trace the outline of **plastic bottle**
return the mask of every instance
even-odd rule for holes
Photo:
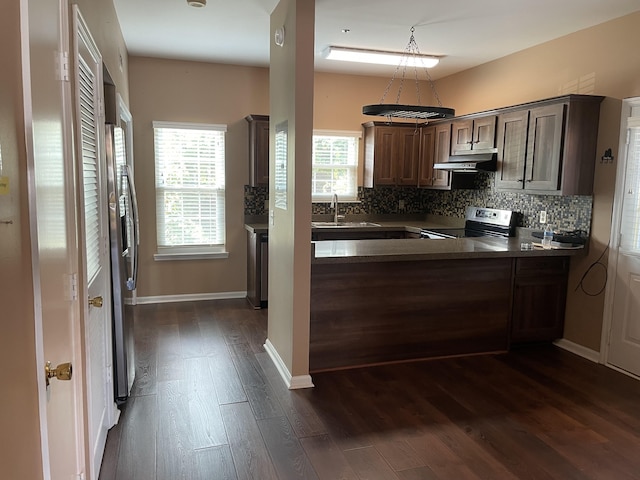
[[[542,246],[545,249],[551,249],[551,244],[553,237],[553,229],[551,225],[547,224],[545,228],[543,233]]]

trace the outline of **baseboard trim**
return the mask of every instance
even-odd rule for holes
[[[595,363],[600,363],[600,353],[596,351],[586,347],[570,341],[563,338],[552,342],[558,347],[568,351],[582,357]]]
[[[314,387],[311,376],[309,375],[292,376],[283,360],[269,339],[267,339],[264,345],[265,350],[276,367],[288,389],[292,390],[297,389],[310,388]]]
[[[137,304],[154,304],[179,302],[200,301],[210,300],[231,299],[246,298],[246,291],[241,291],[239,292],[223,292],[215,293],[193,294],[170,295],[137,297]]]

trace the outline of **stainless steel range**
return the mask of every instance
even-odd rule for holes
[[[515,236],[515,229],[518,215],[514,212],[507,210],[503,210],[480,207],[467,207],[465,217],[465,228],[421,229],[421,238],[428,239],[439,239],[469,237],[479,237],[488,236],[505,238]]]

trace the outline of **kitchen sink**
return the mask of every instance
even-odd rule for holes
[[[376,223],[368,222],[345,222],[343,221],[335,222],[311,221],[312,227],[319,228],[339,228],[369,227],[380,227],[381,225]]]

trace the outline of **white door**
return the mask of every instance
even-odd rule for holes
[[[71,129],[71,88],[65,70],[65,52],[69,51],[69,34],[67,0],[21,0],[23,80],[25,134],[28,168],[31,173],[29,180],[29,205],[32,245],[37,376],[38,380],[43,478],[47,480],[76,478],[85,473],[83,369],[80,312],[76,286],[78,256],[75,188],[76,184]],[[72,362],[73,372],[70,381],[51,380],[49,388],[45,386],[44,367],[46,361],[51,361],[54,367],[65,362]]]
[[[90,478],[97,479],[103,455],[108,429],[116,423],[118,412],[114,402],[112,367],[111,289],[110,284],[109,247],[106,200],[106,163],[104,155],[104,129],[102,69],[102,62],[100,54],[79,11],[78,6],[74,6],[73,25],[75,44],[74,58],[75,80],[77,159],[81,190],[80,195],[81,239],[80,248],[83,267],[81,271],[83,280],[81,297],[85,302],[85,319],[84,330],[87,408],[87,436],[89,451]]]
[[[605,308],[605,312],[609,314],[609,318],[605,318],[605,325],[610,325],[609,343],[606,349],[608,364],[640,377],[640,98],[624,101],[621,128],[620,156],[618,165],[609,264],[609,272]]]

